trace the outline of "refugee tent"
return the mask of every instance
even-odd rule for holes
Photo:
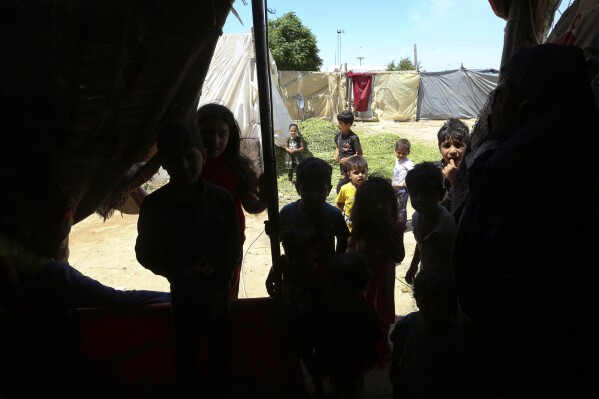
[[[203,86],[199,106],[208,103],[217,103],[227,106],[234,114],[241,129],[241,149],[251,159],[256,160],[261,159],[261,135],[258,87],[255,62],[253,35],[249,34],[224,34],[219,39]],[[278,146],[283,146],[289,134],[288,127],[293,121],[278,90],[278,73],[275,60],[270,56],[270,68],[272,87],[273,126],[275,142]]]
[[[458,118],[463,119],[476,117],[483,106],[489,94],[497,86],[498,75],[478,72],[461,68],[457,70],[430,73],[424,72],[420,74],[421,82],[418,98],[418,119],[439,119]]]

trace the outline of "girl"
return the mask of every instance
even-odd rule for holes
[[[300,134],[298,125],[294,123],[289,125],[289,130],[290,136],[287,140],[285,146],[285,150],[287,153],[285,156],[285,161],[286,167],[288,171],[288,180],[292,182],[293,176],[293,171],[302,160],[302,156],[301,154],[304,150],[304,141]]]
[[[370,270],[372,277],[365,293],[366,299],[375,307],[380,319],[385,323],[386,331],[395,321],[394,293],[395,269],[396,264],[402,261],[405,255],[403,236],[405,225],[398,220],[398,212],[396,196],[389,181],[379,177],[374,177],[363,183],[357,191],[351,214],[351,219],[353,227],[351,236],[348,243],[349,249],[357,251],[368,259]]]
[[[242,231],[245,231],[245,219],[244,210],[249,213],[256,214],[263,212],[266,208],[266,203],[259,198],[259,177],[252,167],[250,160],[240,153],[240,128],[233,114],[226,106],[210,103],[199,108],[196,113],[196,121],[203,140],[207,155],[206,163],[201,175],[205,181],[222,186],[230,192],[236,205],[238,219]],[[239,290],[239,282],[241,267],[242,253],[240,251],[238,265],[235,271],[231,287],[231,295],[233,299],[237,299]]]

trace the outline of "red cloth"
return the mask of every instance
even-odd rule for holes
[[[237,189],[239,178],[231,168],[227,164],[223,155],[213,159],[207,159],[206,163],[202,171],[201,175],[204,180],[208,182],[225,188],[230,192],[236,206],[237,214],[241,229],[243,233],[243,239],[245,242],[245,217],[240,198],[240,194]]]
[[[369,101],[371,89],[372,81],[372,76],[369,74],[357,74],[351,72],[347,75],[352,78],[353,84],[354,109],[359,112],[363,112],[368,110]]]

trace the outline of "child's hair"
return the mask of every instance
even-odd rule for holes
[[[241,131],[237,122],[232,112],[225,106],[214,103],[209,103],[200,107],[196,112],[196,124],[199,128],[205,120],[215,119],[224,122],[229,127],[229,136],[227,145],[223,153],[226,162],[240,179],[240,185],[237,190],[241,192],[250,191],[255,191],[257,186],[258,177],[251,164],[251,161],[240,152],[241,135]]]
[[[388,224],[389,220],[376,220],[376,213],[372,213],[376,208],[375,204],[379,201],[388,204],[390,212],[390,218],[397,221],[398,215],[397,198],[389,180],[381,177],[375,176],[367,180],[360,186],[356,192],[354,204],[351,211],[352,231],[359,234],[370,232],[376,232],[376,230],[383,228]],[[384,231],[379,232],[384,234]]]
[[[368,172],[368,164],[365,158],[361,156],[352,156],[354,157],[349,157],[345,165],[348,172],[352,170],[364,169]]]
[[[190,123],[181,119],[176,119],[167,123],[159,132],[156,139],[157,143],[158,153],[165,154],[175,148],[181,147],[186,148],[197,148],[203,151],[204,147],[202,137],[198,130],[192,127]]]
[[[457,294],[454,281],[449,273],[438,270],[423,270],[417,274],[414,283],[413,290],[414,298],[418,300],[421,303],[425,303],[428,301],[421,301],[425,298],[433,296],[443,303],[447,303],[449,306],[456,302]]]
[[[371,277],[367,261],[365,257],[355,252],[347,252],[342,254],[337,255],[329,262],[326,273],[327,283],[331,286],[348,293],[358,293],[364,291]]]
[[[409,153],[411,149],[411,145],[409,141],[410,140],[405,139],[401,138],[403,139],[398,139],[395,145],[395,150],[403,150],[408,152]]]
[[[337,114],[337,120],[351,125],[354,121],[354,116],[352,112],[348,110],[345,110]]]
[[[291,123],[289,126],[288,130],[289,130],[293,127],[296,127],[298,135],[298,136],[300,135],[300,131],[299,126],[295,123]]]
[[[306,182],[315,183],[321,182],[330,186],[332,177],[332,166],[320,158],[312,157],[308,157],[298,164],[296,174],[296,183],[298,186]]]
[[[409,191],[416,187],[423,189],[429,189],[443,191],[444,189],[443,183],[444,179],[442,172],[438,166],[431,162],[423,162],[414,166],[414,168],[409,171],[406,176],[406,185]]]
[[[449,118],[440,129],[437,135],[439,145],[440,144],[448,139],[455,141],[460,141],[468,145],[469,139],[469,129],[465,123],[458,119],[454,118]]]

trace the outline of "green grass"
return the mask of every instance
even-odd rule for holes
[[[326,200],[333,205],[336,196],[335,187],[340,177],[339,167],[333,160],[335,147],[334,138],[338,128],[336,123],[316,118],[312,118],[299,123],[300,132],[306,143],[306,149],[303,154],[304,158],[313,156],[323,159],[333,166],[333,174],[332,181],[333,189]],[[369,175],[376,175],[391,179],[396,158],[394,148],[396,140],[400,137],[394,133],[383,132],[374,134],[361,132],[357,129],[353,131],[359,136],[364,153],[364,157],[369,165]],[[276,147],[276,156],[279,198],[280,207],[299,199],[294,185],[288,181],[284,160],[285,152],[282,148]],[[418,141],[411,141],[411,151],[409,157],[415,164],[425,161],[434,161],[440,158],[439,150],[436,146]]]

